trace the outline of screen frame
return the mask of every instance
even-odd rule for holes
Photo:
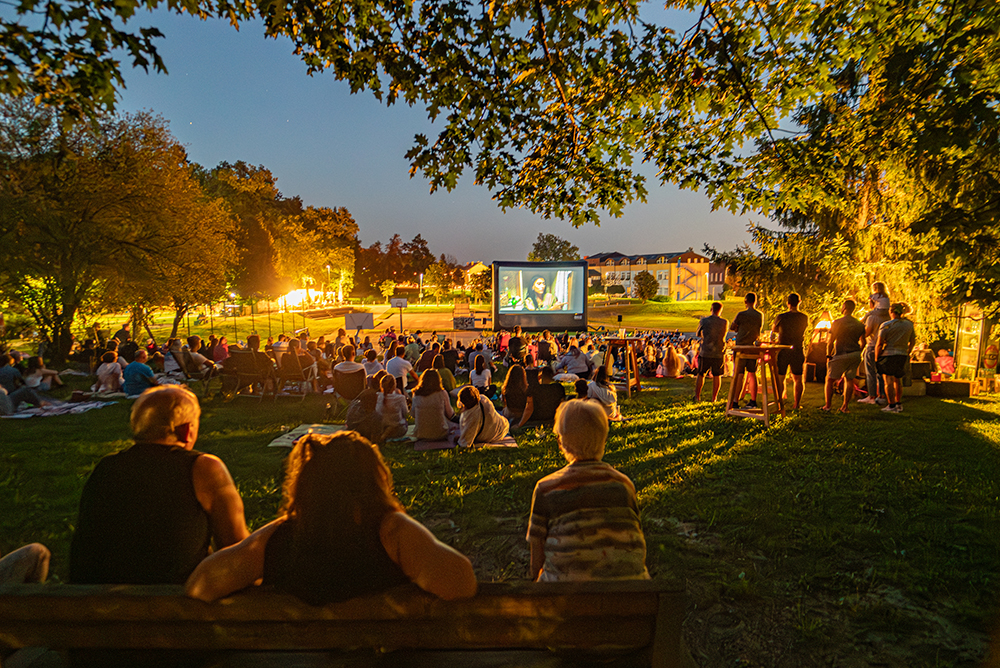
[[[589,264],[585,259],[577,261],[545,262],[515,261],[494,261],[491,266],[492,280],[493,330],[511,330],[518,325],[525,331],[541,331],[546,329],[564,331],[588,331],[588,311],[589,291],[588,274]],[[510,268],[536,268],[540,270],[580,269],[582,277],[581,285],[582,295],[582,313],[554,311],[526,311],[501,313],[499,306],[500,295],[498,289],[501,271]]]

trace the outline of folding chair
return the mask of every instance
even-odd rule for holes
[[[179,367],[183,374],[186,382],[189,385],[201,383],[203,391],[203,395],[207,398],[213,370],[208,368],[202,369],[198,369],[188,349],[182,349],[180,355],[175,357]]]
[[[275,400],[279,392],[283,392],[288,382],[296,384],[299,389],[299,395],[303,401],[307,393],[306,384],[311,382],[315,379],[314,371],[314,367],[309,367],[312,373],[302,368],[301,363],[297,355],[293,352],[285,352],[281,359],[281,367],[278,376],[278,381],[275,393]]]
[[[345,418],[347,409],[352,401],[366,388],[366,376],[364,368],[353,372],[345,373],[333,369],[333,384],[336,397],[345,400],[342,413],[339,407],[334,420],[339,420],[342,414]]]

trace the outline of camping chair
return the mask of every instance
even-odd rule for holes
[[[333,385],[337,399],[344,399],[343,416],[346,417],[347,409],[352,401],[366,388],[366,374],[364,369],[360,369],[354,372],[347,373],[338,371],[334,368],[333,373]],[[334,420],[339,420],[341,413],[339,407]]]
[[[255,395],[258,399],[262,399],[268,375],[260,370],[253,351],[232,351],[224,368],[224,374],[232,379],[229,384],[231,390],[229,398],[231,398],[247,387],[256,390]]]
[[[293,352],[287,352],[282,356],[281,363],[281,367],[278,376],[278,381],[275,393],[275,400],[279,392],[283,392],[288,382],[293,383],[298,386],[301,398],[303,401],[307,393],[307,383],[311,384],[315,378],[314,367],[309,367],[309,370],[304,370],[299,359],[297,354]]]
[[[182,349],[179,356],[174,355],[180,369],[184,376],[185,382],[189,385],[197,383],[201,383],[203,390],[203,394],[207,398],[212,378],[212,369],[208,368],[198,369],[188,349]]]

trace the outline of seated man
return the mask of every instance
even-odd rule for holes
[[[211,373],[217,370],[213,361],[204,356],[200,351],[202,347],[202,340],[200,336],[194,335],[187,338],[188,349],[191,358],[196,368],[188,369],[189,373],[194,374],[201,370],[207,370]],[[259,337],[257,337],[257,342],[259,346]]]
[[[534,395],[532,421],[550,421],[554,420],[559,405],[565,400],[566,392],[562,384],[554,382],[554,372],[550,366],[543,366],[539,375],[539,384],[533,387],[529,384],[529,392]]]
[[[16,410],[19,403],[23,401],[37,406],[42,404],[42,399],[34,389],[27,387],[20,370],[15,366],[13,356],[5,353],[0,356],[0,386],[6,391],[12,406],[12,410]]]
[[[640,522],[635,487],[629,478],[602,461],[609,426],[606,413],[595,401],[570,400],[557,411],[555,429],[561,451],[570,464],[536,483],[532,499],[527,539],[530,546],[530,578],[543,582],[563,581],[649,579],[645,563],[646,546]]]
[[[139,349],[135,354],[135,360],[127,365],[122,374],[123,378],[123,391],[129,397],[140,396],[146,389],[159,384],[155,378],[152,370],[146,363],[148,359],[148,352],[144,349]]]
[[[348,344],[342,347],[341,351],[345,361],[340,362],[334,366],[334,370],[340,373],[352,373],[365,369],[365,365],[356,362],[356,351],[354,345]]]
[[[107,456],[98,463],[81,493],[79,516],[70,549],[70,581],[74,583],[183,584],[197,564],[209,554],[212,538],[217,549],[237,543],[248,535],[242,501],[226,466],[218,457],[192,450],[198,436],[200,409],[196,395],[179,385],[150,388],[133,404],[130,423],[136,444],[127,449]]]

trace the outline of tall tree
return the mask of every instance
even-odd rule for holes
[[[222,200],[235,221],[234,243],[236,255],[229,272],[229,283],[244,298],[272,297],[287,292],[291,287],[291,277],[283,274],[276,238],[286,233],[285,222],[302,211],[301,202],[296,198],[286,199],[278,189],[276,177],[263,166],[253,166],[240,161],[233,164],[223,162],[205,176],[205,188],[208,194]]]
[[[71,347],[73,322],[80,308],[97,289],[126,282],[136,286],[162,278],[160,266],[169,258],[182,257],[187,247],[196,243],[199,227],[218,223],[218,209],[208,204],[187,162],[185,151],[172,137],[160,118],[144,113],[109,119],[64,130],[56,115],[24,99],[0,98],[0,285],[5,293],[19,300],[31,313],[42,332],[53,339],[56,362],[63,360]]]
[[[636,273],[634,280],[634,284],[636,292],[636,296],[644,303],[656,296],[659,289],[659,283],[655,277],[648,271],[644,270]]]
[[[547,261],[567,261],[580,259],[578,247],[552,234],[540,233],[527,257],[528,261],[536,262]]]
[[[453,281],[452,270],[446,262],[440,260],[430,265],[425,273],[423,282],[426,287],[434,294],[436,302],[439,303],[443,300],[444,296],[451,292],[453,285]]]

